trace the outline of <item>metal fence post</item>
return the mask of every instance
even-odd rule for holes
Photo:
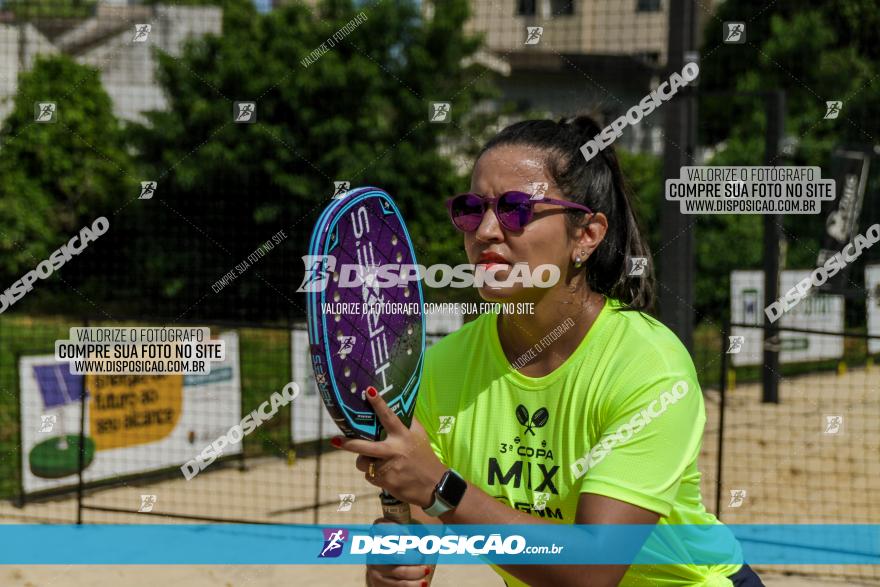
[[[727,349],[725,345],[730,328],[730,324],[729,320],[725,320],[722,327],[720,351],[721,353],[721,370],[719,386],[720,393],[719,408],[719,414],[716,461],[716,491],[715,512],[716,518],[721,519],[721,500],[723,481],[723,460],[724,438],[724,419],[726,403],[726,394],[728,363],[728,358]]]
[[[322,456],[324,444],[323,431],[323,417],[322,406],[319,402],[317,406],[318,435],[317,444],[315,483],[315,495],[313,515],[313,524],[319,524],[319,510],[321,501],[320,496],[322,469]]]
[[[693,222],[679,211],[679,202],[660,201],[660,220],[662,233],[678,235],[656,255],[659,273],[669,288],[659,296],[659,312],[663,322],[674,332],[689,351],[693,352],[695,273],[695,251]],[[676,99],[666,105],[664,134],[667,140],[664,149],[663,175],[665,179],[679,178],[681,166],[697,164],[694,159],[696,144],[697,99],[693,89],[688,88]],[[694,0],[671,0],[669,7],[669,22],[667,74],[681,71],[687,60],[687,55],[697,47],[697,31],[696,6]]]
[[[84,484],[83,472],[84,468],[85,433],[84,429],[85,423],[85,406],[87,390],[85,384],[85,375],[83,375],[83,387],[80,399],[80,424],[78,454],[78,470],[77,493],[77,526],[82,524]],[[89,327],[89,321],[87,317],[83,321],[85,329]]]
[[[783,218],[779,215],[765,215],[764,223],[764,306],[768,307],[779,298],[780,252],[781,225]],[[779,352],[780,348],[779,323],[770,321],[769,317],[764,315],[763,348],[763,391],[762,402],[767,403],[779,403],[778,391],[780,374]],[[766,102],[766,117],[767,123],[765,151],[765,165],[775,165],[780,155],[780,144],[784,135],[785,117],[785,93],[781,89],[767,93]]]

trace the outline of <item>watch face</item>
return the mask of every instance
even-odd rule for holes
[[[445,502],[454,507],[458,505],[462,498],[467,488],[467,484],[465,480],[460,477],[456,472],[449,470],[443,477],[437,488],[437,494]]]

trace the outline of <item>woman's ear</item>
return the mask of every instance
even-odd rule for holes
[[[579,257],[582,264],[586,260],[600,244],[604,238],[608,228],[608,224],[607,217],[602,213],[595,213],[588,216],[582,225],[576,229],[574,246],[572,254],[572,259],[576,264]]]

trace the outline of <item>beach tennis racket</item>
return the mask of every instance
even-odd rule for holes
[[[365,187],[351,190],[333,200],[320,216],[312,234],[308,255],[304,257],[306,272],[301,290],[306,292],[311,361],[320,395],[327,410],[346,437],[377,441],[384,437],[384,429],[365,396],[367,387],[373,386],[405,425],[411,424],[422,371],[425,341],[424,301],[420,281],[416,279],[383,287],[375,277],[377,268],[390,265],[417,265],[415,253],[402,216],[389,194],[379,188]],[[384,518],[403,524],[411,522],[409,506],[383,491],[380,495]],[[390,306],[403,311],[385,311]]]

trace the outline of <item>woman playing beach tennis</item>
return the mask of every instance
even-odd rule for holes
[[[649,251],[641,234],[615,153],[608,147],[587,162],[578,148],[602,130],[589,115],[557,122],[537,120],[520,122],[505,129],[487,143],[474,166],[470,191],[446,202],[451,220],[463,234],[467,258],[504,280],[516,263],[557,265],[562,277],[550,288],[485,285],[479,292],[486,301],[534,303],[533,315],[485,314],[429,348],[412,428],[405,428],[372,388],[367,395],[389,432],[386,440],[375,443],[334,438],[333,445],[359,454],[357,465],[370,483],[413,505],[414,517],[426,523],[467,524],[718,524],[702,503],[697,463],[705,420],[703,399],[690,355],[673,333],[646,314],[654,302]],[[529,565],[494,567],[508,585],[655,585],[758,586],[763,584],[747,565],[668,565]],[[373,586],[417,586],[427,584],[433,571],[425,566],[369,566],[366,580]]]

